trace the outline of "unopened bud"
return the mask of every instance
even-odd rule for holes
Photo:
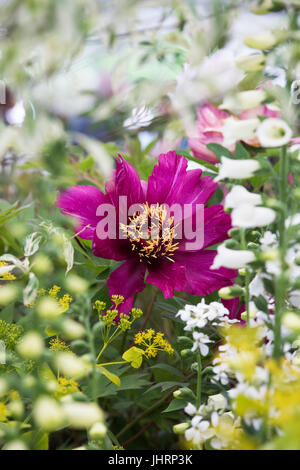
[[[300,316],[295,313],[291,312],[287,312],[283,317],[282,324],[291,330],[298,333],[300,332]]]
[[[270,31],[263,31],[260,33],[258,33],[254,36],[249,37],[244,40],[245,45],[246,45],[251,48],[262,50],[265,50],[273,48],[278,42],[278,38]]]
[[[27,333],[21,340],[17,347],[17,352],[25,359],[30,359],[35,360],[39,358],[43,354],[44,348],[44,343],[43,339],[39,333],[33,331]]]
[[[107,430],[107,429],[104,423],[100,422],[98,422],[94,424],[89,431],[89,434],[92,439],[101,439],[106,436]]]
[[[242,287],[235,285],[236,286],[225,287],[219,290],[218,293],[219,297],[223,299],[228,300],[238,297],[244,294],[244,290]]]
[[[275,249],[270,249],[266,250],[261,253],[260,258],[264,261],[274,261],[278,260],[280,255],[279,250],[274,248]]]
[[[181,435],[179,434],[184,434],[186,430],[190,427],[189,423],[181,423],[173,426],[173,430],[174,434]]]
[[[265,55],[261,53],[256,53],[258,54],[253,54],[239,57],[236,61],[237,66],[242,70],[245,72],[252,72],[259,71],[263,69],[265,64],[265,59],[266,61]]]
[[[177,390],[173,392],[173,397],[179,399],[185,399],[194,400],[195,398],[195,396],[193,392],[189,388],[185,387],[182,388]]]

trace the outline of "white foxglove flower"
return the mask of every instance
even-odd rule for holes
[[[224,121],[223,133],[224,139],[223,144],[225,147],[229,147],[234,144],[238,141],[242,140],[244,141],[248,141],[255,138],[255,134],[260,122],[257,118],[253,119],[244,120],[240,120],[233,118],[229,118]]]
[[[276,212],[270,208],[260,207],[256,207],[250,204],[243,204],[233,210],[231,215],[232,219],[232,223],[234,227],[248,228],[261,227],[266,226],[274,222],[276,216]]]
[[[134,130],[149,126],[152,122],[155,117],[154,111],[150,109],[145,106],[143,106],[139,108],[134,108],[132,111],[131,116],[124,121],[123,126],[131,130]]]
[[[80,358],[68,352],[60,352],[57,356],[56,360],[56,364],[57,368],[62,374],[68,378],[79,379],[83,377],[89,373],[89,369],[86,363]]]
[[[238,207],[243,204],[250,204],[254,206],[262,204],[262,199],[261,195],[253,193],[249,191],[244,187],[240,185],[235,185],[227,195],[225,201],[225,209],[230,208],[234,209]]]
[[[35,422],[40,429],[48,431],[53,431],[58,429],[64,425],[64,417],[63,410],[60,404],[54,399],[46,396],[41,396],[36,402],[33,409],[33,414]]]
[[[95,423],[103,421],[103,413],[96,403],[76,402],[71,402],[63,404],[63,411],[69,426],[76,429],[87,429],[92,427]]]
[[[215,180],[216,181],[221,181],[227,178],[238,179],[250,178],[255,175],[255,172],[260,168],[260,164],[255,160],[252,159],[240,160],[231,159],[224,156],[221,159],[221,164],[219,167],[219,173]]]
[[[220,245],[218,248],[218,252],[210,269],[219,269],[220,267],[224,267],[232,269],[238,269],[246,267],[248,263],[255,261],[255,256],[253,252],[249,250],[233,250],[228,248],[224,245]]]
[[[202,356],[207,356],[209,352],[209,348],[206,343],[210,343],[212,342],[206,334],[197,332],[193,333],[194,344],[192,348],[192,352],[194,352],[198,349],[199,349]]]
[[[187,171],[197,170],[202,169],[200,170],[205,171],[207,170],[206,167],[192,160],[188,160]]]
[[[225,109],[237,114],[241,113],[245,110],[251,109],[260,106],[265,99],[266,95],[264,91],[262,89],[258,90],[250,90],[237,93],[233,95],[228,95],[225,99],[219,109]],[[247,122],[251,125],[250,121],[256,121],[256,128],[259,123],[259,119],[252,119],[250,120],[246,120],[243,122]]]
[[[288,144],[292,137],[292,131],[286,122],[281,119],[275,118],[270,118],[263,121],[260,125],[257,130],[257,136],[260,142],[261,146],[274,148],[275,147],[280,147]]]

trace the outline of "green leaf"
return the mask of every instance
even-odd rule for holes
[[[131,366],[134,368],[138,368],[141,366],[143,359],[144,351],[141,349],[134,346],[133,346],[122,355],[122,357],[125,361],[130,362]]]
[[[238,85],[238,90],[241,91],[253,90],[253,89],[257,88],[261,81],[263,77],[263,75],[262,71],[254,71],[256,72],[251,72],[246,75]]]
[[[184,150],[176,151],[177,155],[181,155],[188,159],[188,160],[196,162],[210,170],[215,173],[218,173],[218,168],[214,165],[204,160],[202,160],[198,158],[193,157],[190,153]]]
[[[112,373],[105,368],[100,365],[97,365],[97,367],[101,373],[113,383],[119,387],[120,387],[121,383],[120,378],[116,375]]]
[[[226,148],[219,144],[212,143],[207,145],[207,148],[214,153],[219,160],[220,160],[222,156],[232,159],[234,158],[233,154]]]
[[[249,159],[250,157],[250,155],[243,145],[239,142],[236,143],[235,152],[235,157],[238,159]]]
[[[186,405],[187,402],[185,400],[181,399],[173,399],[165,410],[163,410],[163,413],[166,413],[175,411],[183,409]]]
[[[170,365],[159,363],[161,364],[157,364],[151,367],[153,369],[160,369],[169,373],[174,376],[176,376],[180,378],[184,378],[184,376],[181,371],[180,371],[176,368]]]

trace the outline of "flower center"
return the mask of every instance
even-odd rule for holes
[[[174,222],[174,217],[168,217],[168,210],[163,206],[158,204],[149,206],[148,203],[142,205],[141,209],[133,216],[129,218],[130,222],[128,225],[121,224],[121,229],[131,244],[132,250],[136,252],[139,257],[141,262],[144,261],[150,264],[156,260],[165,259],[174,262],[172,257],[178,248],[179,243],[175,241],[176,237]]]

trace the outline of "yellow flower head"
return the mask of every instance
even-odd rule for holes
[[[144,331],[140,332],[135,335],[134,342],[137,345],[144,346],[145,350],[145,354],[147,358],[156,357],[159,351],[167,352],[170,356],[174,351],[169,342],[164,338],[164,334],[160,332],[156,333],[153,329],[149,329]]]

